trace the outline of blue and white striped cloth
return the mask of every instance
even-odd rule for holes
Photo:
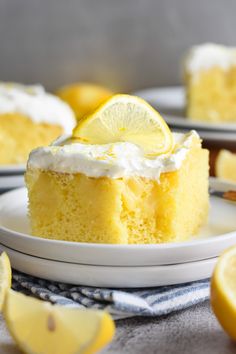
[[[97,288],[84,286],[72,285],[45,280],[34,277],[15,271],[13,273],[13,289],[29,294],[52,303],[69,307],[81,307],[97,309],[104,309],[110,312],[115,319],[136,316],[159,316],[164,315],[187,308],[204,301],[209,298],[209,279],[177,285],[156,287],[157,288],[135,289],[117,289]]]

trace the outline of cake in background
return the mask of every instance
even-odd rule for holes
[[[229,122],[236,122],[236,48],[208,43],[196,46],[195,46],[190,50],[185,62],[185,69],[187,109],[187,117],[191,119],[212,122],[220,122],[224,123]]]
[[[29,201],[29,212],[32,234],[40,237],[81,242],[121,244],[145,244],[181,241],[189,239],[205,223],[208,213],[208,151],[201,148],[201,141],[197,133],[193,131],[187,134],[172,133],[160,115],[144,101],[137,97],[125,95],[115,95],[90,116],[80,121],[71,136],[63,137],[49,147],[39,148],[31,152],[27,165],[26,178]]]
[[[89,83],[75,83],[63,87],[55,93],[63,100],[68,103],[74,112],[78,121],[84,116],[95,110],[102,103],[113,95],[113,92],[104,87],[97,85]]]
[[[215,171],[216,169],[216,176],[220,178],[228,180],[234,182],[236,182],[236,153],[233,153],[228,150],[220,150],[216,160]]]
[[[68,105],[55,96],[45,92],[44,88],[40,86],[29,86],[13,83],[0,83],[0,164],[4,165],[26,163],[29,152],[35,147],[47,145],[61,134],[71,132],[76,123],[74,114]]]

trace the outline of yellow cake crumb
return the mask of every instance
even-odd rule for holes
[[[53,140],[63,133],[63,128],[60,126],[43,123],[35,123],[29,118],[23,115],[16,113],[8,113],[6,114],[0,114],[0,164],[14,164],[25,163],[31,150],[39,146],[47,145]]]
[[[236,122],[236,67],[235,67],[225,72],[225,71],[219,68],[215,68],[211,69],[206,72],[199,73],[199,79],[193,80],[189,74],[187,77],[187,117],[203,121],[216,122]]]
[[[57,97],[45,91],[43,87],[39,85],[26,85],[10,82],[0,82],[0,165],[21,164],[25,164],[32,149],[42,146],[48,145],[60,135],[71,132],[76,122],[75,117],[70,107]]]
[[[208,213],[208,151],[201,148],[200,139],[195,137],[187,155],[180,168],[172,172],[162,173],[159,181],[150,178],[134,177],[110,178],[106,177],[94,178],[81,173],[62,173],[28,167],[26,174],[26,181],[29,197],[29,215],[31,223],[32,234],[41,237],[62,240],[82,242],[121,244],[142,244],[181,241],[188,239],[191,235],[196,234],[201,226],[206,221]]]
[[[201,121],[212,122],[236,122],[236,49],[213,44],[204,44],[199,46],[194,47],[190,51],[185,64],[186,97],[187,101],[186,113],[188,118]]]
[[[220,178],[228,180],[234,182],[236,182],[236,153],[234,153],[228,150],[223,149],[222,151],[221,149],[217,157],[215,165],[216,172],[216,176]]]

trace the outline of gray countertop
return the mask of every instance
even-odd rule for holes
[[[159,318],[133,318],[117,321],[117,328],[116,335],[113,341],[107,348],[102,351],[102,354],[163,354],[231,354],[236,353],[236,344],[228,338],[219,325],[211,311],[208,300],[206,302],[183,311]],[[2,316],[0,322],[0,354],[20,354],[19,350],[16,348],[7,331]]]

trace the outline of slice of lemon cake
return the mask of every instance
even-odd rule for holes
[[[12,164],[23,163],[27,161],[28,155],[31,150],[39,146],[47,145],[53,140],[63,133],[70,133],[75,125],[75,117],[70,107],[58,98],[48,93],[40,86],[24,86],[19,84],[7,83],[0,83],[0,164]]]
[[[73,137],[63,137],[49,147],[39,148],[31,152],[28,162],[26,176],[29,200],[29,215],[33,235],[47,238],[83,242],[123,244],[138,244],[182,241],[197,233],[201,225],[206,221],[208,213],[208,151],[202,148],[199,136],[193,131],[187,134],[172,133],[157,112],[141,100],[125,95],[117,95],[85,121],[75,128]],[[80,141],[87,140],[86,144]],[[98,134],[95,134],[94,127]]]
[[[191,119],[213,122],[236,122],[236,48],[207,43],[202,45],[196,46],[191,49],[187,57],[185,64],[187,106],[187,116]]]
[[[228,150],[223,149],[222,151],[221,149],[217,157],[215,167],[216,172],[216,176],[219,178],[225,179],[234,182],[236,182],[236,153],[234,153]]]

